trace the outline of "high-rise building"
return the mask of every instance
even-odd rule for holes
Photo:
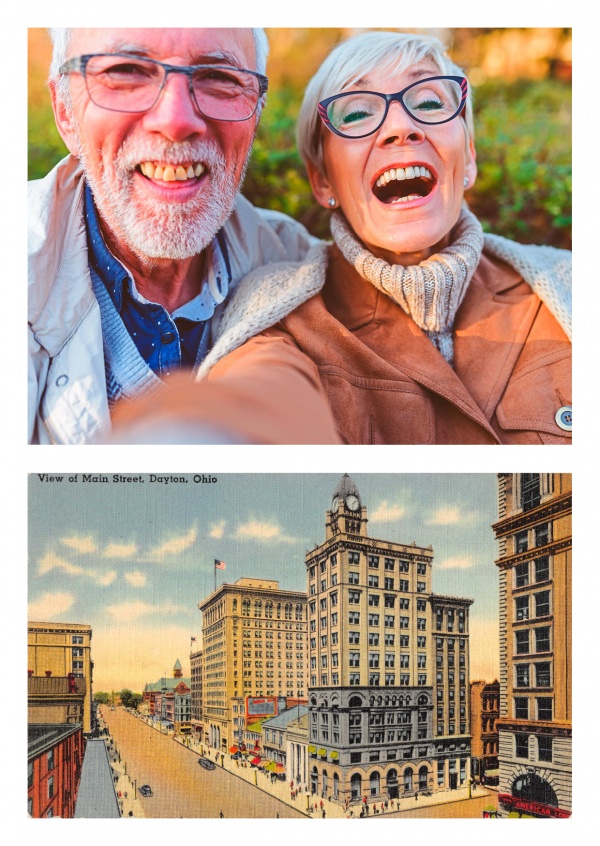
[[[498,475],[499,495],[499,520],[493,527],[499,542],[500,618],[500,639],[499,810],[504,817],[512,812],[535,817],[565,817],[571,814],[571,759],[572,737],[571,712],[571,478],[569,474],[504,473]]]
[[[234,714],[239,713],[239,701],[248,697],[280,697],[305,699],[307,694],[307,667],[306,656],[307,624],[306,593],[280,589],[278,581],[253,578],[240,578],[233,584],[223,584],[199,604],[202,615],[202,717],[204,741],[223,752],[239,739],[239,726],[234,726]]]
[[[202,659],[203,653],[201,649],[196,648],[196,644],[194,643],[194,649],[190,654],[191,680],[191,714],[192,732],[197,739],[202,740]]]
[[[36,678],[61,678],[64,683],[62,687],[56,682],[55,695],[69,693],[72,685],[69,679],[83,680],[75,682],[78,695],[83,694],[83,733],[89,734],[92,727],[92,701],[93,663],[91,659],[91,645],[92,631],[90,625],[47,622],[28,622],[28,671],[30,692],[40,693]],[[50,683],[43,682],[45,693],[52,693]],[[36,722],[45,722],[38,709],[35,718]],[[48,722],[57,722],[56,717],[50,717]]]
[[[367,533],[368,517],[359,492],[349,476],[344,475],[337,487],[326,515],[326,540],[306,555],[309,618],[309,777],[312,792],[340,801],[388,799],[463,786],[470,777],[469,699],[468,694],[469,654],[468,611],[472,600],[432,594],[433,549],[371,538]]]

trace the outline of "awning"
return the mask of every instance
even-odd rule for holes
[[[256,757],[251,760],[251,764],[256,765],[257,765],[261,763],[261,759],[260,757]]]
[[[334,750],[330,752],[330,758],[333,760],[337,760],[339,757],[339,752],[335,750]]]
[[[274,771],[276,766],[275,762],[271,761],[266,761],[263,763],[263,767],[265,770]]]
[[[308,748],[308,752],[311,754],[316,754],[316,747],[312,745],[309,745]]]
[[[278,773],[284,772],[285,768],[283,764],[280,763],[276,763],[274,769],[275,772]]]
[[[232,754],[237,753],[239,750],[238,746],[234,745],[233,746],[229,748],[231,749],[229,750],[230,754]]]
[[[326,756],[327,753],[325,749],[321,748],[318,751],[318,755],[321,756]]]

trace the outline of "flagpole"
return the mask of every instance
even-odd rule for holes
[[[216,577],[217,563],[215,558],[214,563],[214,589],[216,593],[216,586],[217,588],[216,581]]]

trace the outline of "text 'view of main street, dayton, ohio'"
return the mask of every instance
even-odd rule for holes
[[[28,745],[28,809],[31,817],[345,818],[418,817],[561,818],[571,815],[571,479],[569,474],[352,474],[93,475],[79,473],[29,476]]]

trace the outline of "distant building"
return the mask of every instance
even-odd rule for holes
[[[37,622],[28,622],[28,670],[31,688],[36,685],[30,679],[54,677],[58,677],[66,681],[70,677],[83,680],[77,683],[79,693],[83,683],[83,732],[88,735],[92,729],[92,703],[93,663],[91,657],[91,647],[92,631],[90,625],[63,623]]]
[[[499,541],[500,635],[499,804],[500,815],[506,816],[511,812],[541,818],[570,816],[572,807],[571,638],[571,566],[572,544],[571,511],[572,487],[570,474],[502,474],[498,476],[499,498],[499,520],[493,527]]]
[[[181,664],[178,658],[174,664],[172,677],[163,677],[152,683],[146,683],[142,696],[142,700],[151,717],[175,724],[176,717],[175,712],[175,689],[183,683],[187,691],[188,696],[191,689],[191,679],[183,677]],[[191,702],[189,701],[184,705],[180,703],[180,709],[184,707],[186,714],[190,714],[191,708]]]
[[[84,752],[84,744],[81,724],[28,724],[28,813],[32,818],[59,817],[70,818],[74,816]]]
[[[181,729],[184,723],[188,732],[191,726],[191,690],[187,683],[182,678],[174,690],[174,718],[175,726],[177,730]]]
[[[482,680],[477,680],[470,683],[471,753],[472,775],[479,783],[496,785],[498,781],[498,731],[497,722],[499,715],[500,686],[498,680],[488,683]]]
[[[223,584],[199,604],[202,616],[203,667],[202,690],[202,718],[204,742],[224,753],[239,739],[239,725],[233,722],[233,709],[240,699],[251,697],[282,697],[305,698],[307,689],[306,641],[307,637],[306,593],[283,590],[274,579],[239,578],[234,584]]]
[[[372,538],[367,533],[367,510],[354,483],[346,474],[339,482],[326,515],[326,540],[306,555],[309,613],[309,772],[311,792],[341,801],[383,800],[456,788],[469,782],[470,769],[469,700],[468,696],[469,652],[468,610],[473,600],[432,594],[431,582],[433,549]]]

